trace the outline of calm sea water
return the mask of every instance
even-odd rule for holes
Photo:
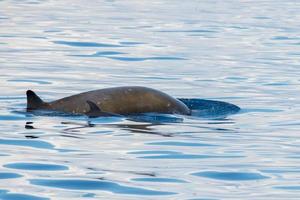
[[[149,1],[128,0],[116,1],[83,1],[71,0],[59,1],[49,0],[0,1],[0,196],[2,200],[79,199],[180,199],[186,200],[223,199],[300,199],[300,101],[299,97],[300,85],[300,25],[300,2],[292,0],[286,1],[269,0],[263,1],[165,1],[161,0]],[[238,114],[221,117],[210,116],[200,117],[168,116],[171,121],[158,118],[137,122],[121,118],[96,118],[89,123],[86,117],[35,115],[24,113],[26,105],[25,90],[32,89],[47,101],[90,90],[123,85],[140,85],[156,88],[179,98],[199,98],[230,102],[243,108]]]

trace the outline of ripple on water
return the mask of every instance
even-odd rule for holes
[[[0,172],[0,179],[10,179],[22,177],[22,175],[14,173],[4,172]]]
[[[22,115],[0,115],[0,121],[9,121],[24,120],[28,120],[29,118],[28,116]]]
[[[171,154],[159,155],[147,156],[143,156],[137,158],[150,159],[201,159],[214,158],[214,156],[206,155],[189,154],[178,153],[176,154]]]
[[[189,142],[173,141],[165,141],[163,142],[155,142],[145,143],[148,145],[154,145],[171,146],[178,146],[195,147],[199,147],[214,146],[218,146],[216,145],[201,143]]]
[[[146,57],[126,57],[110,56],[106,56],[106,58],[110,58],[111,59],[120,61],[135,62],[141,61],[154,60],[161,60],[159,61],[166,60],[188,60],[185,58],[178,57],[166,56],[162,56]]]
[[[158,150],[154,150],[146,151],[148,150],[144,150],[142,151],[138,151],[128,152],[128,154],[181,154],[178,152],[172,151]]]
[[[203,172],[193,173],[192,175],[203,177],[220,180],[231,181],[248,181],[255,180],[266,179],[270,177],[264,176],[258,173],[244,172],[226,172],[210,171],[207,171]]]
[[[26,79],[11,79],[6,81],[10,82],[14,82],[27,83],[33,83],[45,85],[46,84],[52,84],[51,82],[47,81],[38,80]]]
[[[186,183],[186,181],[178,179],[168,178],[135,178],[130,180],[133,180],[131,181],[147,182],[152,182],[167,183]]]
[[[157,32],[166,33],[216,33],[218,32],[214,30],[202,29],[194,29],[190,30],[161,30]]]
[[[140,45],[145,44],[147,43],[139,42],[129,42],[123,41],[125,42],[119,42],[121,45],[132,46]]]
[[[96,194],[92,193],[85,193],[87,194],[83,194],[82,197],[88,198],[92,198],[95,197]]]
[[[135,187],[123,186],[119,184],[111,182],[105,181],[84,180],[76,179],[69,180],[41,179],[32,179],[30,180],[29,180],[31,184],[35,185],[51,187],[74,190],[102,190],[107,191],[118,194],[142,195],[148,195],[152,196],[157,195],[172,195],[177,194],[172,192],[158,191],[141,188]]]
[[[259,170],[264,173],[276,174],[280,174],[293,173],[300,173],[300,169],[266,169],[262,170]]]
[[[208,155],[202,154],[204,155],[196,154],[186,154],[181,152],[173,151],[159,151],[156,150],[152,151],[135,151],[127,153],[129,154],[133,154],[142,155],[144,154],[146,156],[140,156],[136,158],[149,159],[200,159],[219,158],[240,158],[245,156],[235,155]]]
[[[49,171],[53,171],[66,170],[70,169],[68,167],[61,165],[52,164],[36,163],[12,163],[4,165],[3,166],[3,167],[15,169],[28,170],[34,170]]]
[[[130,116],[130,119],[134,121],[142,122],[157,123],[179,123],[183,121],[183,118],[178,117],[173,115],[167,114],[148,113],[147,113],[143,114],[135,115]]]
[[[218,200],[218,199],[204,198],[195,198],[191,199],[187,199],[190,200]]]
[[[300,185],[296,185],[290,186],[286,185],[288,186],[278,186],[272,187],[276,189],[289,190],[300,190]]]
[[[47,142],[39,140],[22,140],[4,139],[0,139],[0,145],[10,145],[19,146],[35,148],[44,149],[48,149],[53,150],[54,148],[55,147],[51,144]]]
[[[126,54],[126,53],[115,51],[100,51],[93,54],[87,55],[71,55],[69,56],[84,57],[103,57],[117,55]]]
[[[290,37],[282,36],[277,36],[270,38],[273,40],[298,40],[299,38]]]
[[[0,190],[0,199],[3,200],[48,200],[49,198],[38,197],[36,196],[24,194],[18,193],[8,193],[8,191],[6,190]]]
[[[53,41],[53,43],[58,44],[70,46],[79,47],[122,47],[122,45],[111,44],[105,43],[88,42],[69,41]]]

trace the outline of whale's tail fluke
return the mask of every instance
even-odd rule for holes
[[[42,99],[31,90],[27,90],[26,94],[27,96],[27,110],[41,109],[45,103]]]

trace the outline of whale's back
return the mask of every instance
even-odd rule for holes
[[[88,101],[94,102],[102,111],[112,113],[128,115],[138,113],[145,113],[150,112],[165,113],[190,114],[190,110],[185,104],[178,100],[172,97],[167,94],[157,90],[145,87],[135,86],[119,87],[96,90],[82,93],[57,100],[49,103],[49,109],[72,113],[79,113],[84,114],[88,112],[90,108],[87,102]]]

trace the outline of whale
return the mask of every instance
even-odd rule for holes
[[[89,117],[121,116],[131,115],[145,113],[157,113],[170,114],[191,115],[191,110],[181,101],[161,91],[151,88],[140,86],[125,86],[121,87],[116,87],[94,90],[77,94],[49,102],[46,102],[39,97],[33,90],[27,90],[26,94],[27,96],[27,110],[28,112],[36,110],[40,110],[55,111],[67,113],[87,115]]]

